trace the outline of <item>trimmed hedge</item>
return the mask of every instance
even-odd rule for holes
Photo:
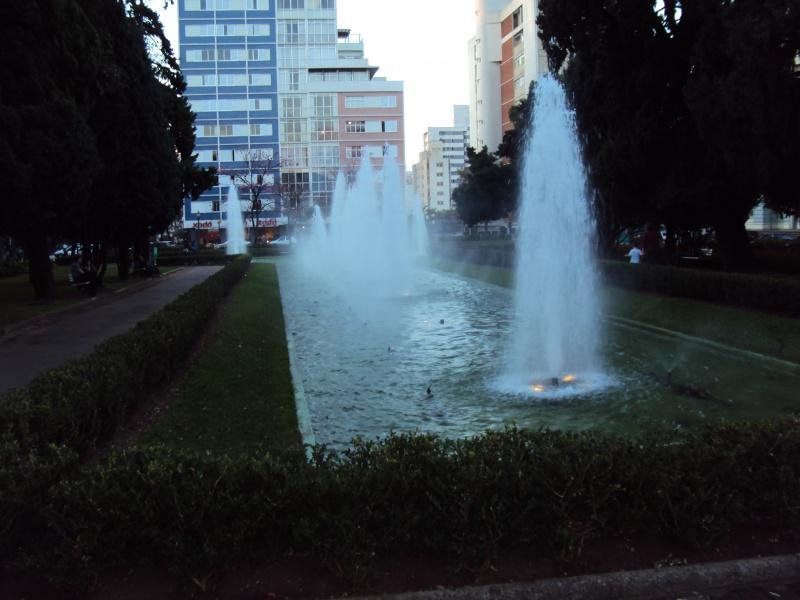
[[[43,373],[24,388],[13,390],[0,399],[0,556],[9,556],[35,532],[46,526],[40,509],[52,493],[51,487],[78,466],[80,459],[113,434],[130,409],[142,399],[148,389],[169,379],[181,365],[228,291],[243,277],[250,263],[249,257],[239,257],[225,268],[188,291],[129,331],[101,343],[93,353]]]
[[[602,267],[606,281],[618,286],[636,290],[690,298],[703,301],[720,303],[754,309],[800,316],[800,280],[791,278],[682,268],[642,264],[636,265],[615,261],[602,261]]]
[[[75,468],[28,504],[29,535],[25,548],[28,564],[58,581],[77,581],[112,566],[143,563],[174,568],[197,578],[230,566],[296,555],[315,556],[355,584],[363,582],[375,557],[401,553],[432,553],[476,566],[506,549],[523,548],[535,557],[570,559],[578,556],[585,541],[642,535],[707,547],[723,540],[738,527],[788,528],[800,524],[800,421],[788,420],[772,424],[723,425],[683,439],[656,437],[634,440],[587,433],[529,432],[512,429],[465,440],[449,440],[418,434],[393,436],[381,442],[357,441],[354,448],[336,456],[317,448],[312,460],[257,454],[245,459],[151,448],[114,454],[104,463],[82,471]],[[53,464],[45,461],[40,469],[45,478]]]
[[[0,262],[0,278],[12,277],[27,273],[28,269],[27,268],[26,263],[14,262]]]
[[[142,398],[146,390],[169,379],[180,366],[228,291],[241,279],[249,265],[250,257],[239,257],[226,267],[135,326],[129,331],[103,342],[90,354],[43,373],[23,388],[12,391],[0,399],[0,435],[8,435],[25,452],[44,448],[51,444],[67,447],[82,455],[110,437],[128,410]]]
[[[634,265],[620,261],[603,260],[599,263],[606,282],[610,284],[634,290],[651,292],[784,314],[794,316],[800,316],[800,278],[726,272],[704,269],[675,267],[645,264]],[[460,242],[452,242],[437,245],[433,252],[443,258],[502,268],[514,269],[514,245],[508,242],[487,244]]]

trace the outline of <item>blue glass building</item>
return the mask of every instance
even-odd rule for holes
[[[231,182],[241,183],[241,178],[252,178],[267,168],[265,191],[261,193],[267,209],[260,214],[260,227],[281,224],[278,196],[269,184],[280,182],[277,55],[276,42],[276,9],[274,0],[178,0],[179,18],[180,62],[187,84],[187,96],[196,115],[198,165],[216,167],[220,174],[220,185],[208,191],[195,201],[186,198],[184,205],[184,227],[194,231],[195,238],[204,241],[216,241],[221,230],[223,238],[227,216],[225,202]],[[241,207],[247,218],[248,186],[240,185]]]

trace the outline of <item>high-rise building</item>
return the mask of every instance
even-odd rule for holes
[[[469,118],[468,107],[464,105],[454,105],[454,126],[428,128],[423,136],[424,148],[419,157],[419,161],[413,168],[416,191],[421,199],[424,209],[434,212],[448,211],[453,209],[452,192],[460,183],[461,173],[466,165],[466,150],[469,138]]]
[[[264,166],[268,181],[275,181],[279,174],[277,78],[276,23],[274,0],[179,0],[179,19],[180,61],[187,85],[186,94],[196,114],[198,164],[202,166],[214,166],[220,171],[219,185],[205,193],[197,201],[185,200],[184,213],[184,227],[194,230],[200,239],[214,241],[225,224],[226,214],[222,211],[224,198],[233,175],[251,170],[254,162]],[[278,213],[263,213],[263,218],[279,218]]]
[[[508,110],[527,95],[530,84],[548,71],[547,57],[537,33],[536,21],[538,0],[475,0],[476,35],[468,42],[470,87],[470,120],[471,130],[470,145],[477,149],[486,146],[491,152],[495,151],[502,140],[503,133],[512,128]]]
[[[197,115],[199,164],[219,168],[221,185],[203,195],[198,201],[186,203],[184,218],[186,228],[217,230],[224,227],[225,214],[219,208],[232,174],[268,168],[265,189],[267,210],[262,215],[265,225],[284,225],[283,209],[329,204],[338,170],[354,170],[364,153],[379,167],[387,157],[404,164],[403,83],[375,76],[379,68],[366,61],[363,41],[348,30],[337,28],[336,0],[179,0],[180,58],[188,83],[187,94]]]

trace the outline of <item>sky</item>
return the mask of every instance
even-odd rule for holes
[[[467,0],[338,0],[338,28],[349,28],[353,34],[361,34],[365,45],[365,54],[371,65],[380,67],[376,76],[405,82],[405,109],[406,169],[416,162],[423,146],[423,134],[428,127],[452,125],[452,105],[468,103],[467,41],[474,35],[473,1]],[[161,11],[162,0],[151,0],[154,7],[158,5],[168,34],[177,49],[178,42],[176,5]]]

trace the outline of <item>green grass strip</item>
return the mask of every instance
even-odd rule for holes
[[[167,412],[139,441],[139,445],[162,444],[175,448],[214,453],[245,454],[257,449],[278,453],[301,448],[277,273],[274,264],[253,264],[247,276],[233,292],[224,307],[218,327],[209,343],[191,367],[172,405]]]
[[[605,313],[611,316],[638,321],[658,327],[792,362],[800,363],[800,320],[766,313],[701,301],[646,292],[638,292],[612,286],[605,286]],[[432,266],[442,270],[505,287],[513,287],[513,272],[509,269],[441,259],[432,260]]]

